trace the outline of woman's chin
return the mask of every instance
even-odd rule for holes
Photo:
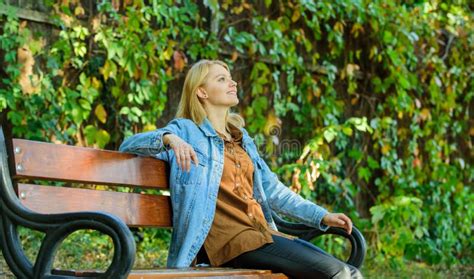
[[[236,99],[230,106],[232,107],[238,105],[239,103],[239,99]]]
[[[239,100],[236,96],[235,98],[230,99],[230,98],[226,100],[221,103],[221,106],[232,107],[238,105],[240,101]]]

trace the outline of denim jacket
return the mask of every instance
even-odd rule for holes
[[[132,153],[143,156],[151,156],[168,162],[170,166],[170,176],[169,180],[173,217],[173,232],[169,252],[167,266],[171,268],[176,267],[189,267],[203,244],[212,225],[223,168],[224,158],[224,141],[218,136],[207,117],[201,125],[195,124],[191,119],[177,118],[169,122],[167,126],[153,131],[136,134],[126,139],[120,146],[120,151]],[[277,229],[272,217],[272,211],[288,216],[304,224],[327,231],[327,226],[321,223],[322,219],[327,211],[323,208],[303,198],[281,183],[278,178],[259,155],[255,143],[246,130],[242,128],[243,136],[242,145],[252,160],[255,167],[253,178],[254,183],[253,187],[254,197],[261,205],[265,218],[270,228]],[[189,172],[184,171],[179,168],[173,150],[166,147],[163,143],[163,135],[168,133],[175,134],[192,146],[198,156],[199,164],[191,163],[191,168]]]

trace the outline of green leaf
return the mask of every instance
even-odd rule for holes
[[[22,123],[23,117],[21,113],[14,111],[9,111],[7,114],[8,119],[12,122],[13,125],[18,126],[22,125]]]
[[[353,132],[353,130],[349,127],[343,127],[342,130],[343,133],[349,136],[352,136]]]
[[[362,157],[364,153],[358,149],[353,148],[355,149],[350,149],[348,153],[348,156],[352,158],[357,161],[359,161]]]
[[[324,131],[323,135],[327,142],[330,143],[336,136],[336,132],[332,129],[328,129]]]
[[[95,139],[97,144],[99,148],[103,148],[109,143],[110,139],[110,134],[106,131],[102,129],[98,130],[95,136]]]
[[[384,43],[389,44],[393,43],[394,38],[393,37],[392,33],[389,31],[387,30],[383,32],[383,39]]]
[[[374,206],[370,208],[370,212],[372,213],[372,217],[371,219],[373,224],[377,224],[379,221],[383,219],[385,215],[385,211],[383,207],[384,206]]]
[[[94,144],[97,132],[97,128],[95,126],[91,125],[87,125],[84,129],[84,133],[86,140],[87,144],[90,145]]]
[[[141,110],[137,107],[132,107],[131,110],[135,115],[139,117],[142,116],[142,110]]]
[[[106,123],[107,117],[107,113],[103,105],[102,104],[98,104],[94,112],[97,117],[101,123]]]
[[[400,58],[400,57],[399,53],[391,48],[390,47],[387,51],[387,53],[391,60],[394,66],[397,67],[401,66],[402,62]]]
[[[407,90],[411,88],[411,86],[409,82],[405,76],[404,75],[400,75],[399,74],[398,79],[400,85],[403,89],[407,89]]]
[[[84,133],[86,140],[87,144],[90,145],[97,144],[98,148],[103,148],[107,145],[106,144],[110,142],[110,134],[106,131],[102,129],[99,129],[92,125],[89,125],[84,128]]]
[[[92,109],[91,105],[87,100],[83,99],[79,99],[79,103],[82,108],[87,111],[91,111]]]
[[[84,72],[82,73],[81,73],[79,77],[80,83],[81,84],[85,87],[86,87],[86,88],[90,86],[90,80],[86,75]]]
[[[120,114],[128,115],[130,112],[130,108],[126,107],[122,107],[119,113]]]
[[[358,177],[361,179],[365,180],[367,183],[372,175],[371,170],[370,172],[369,168],[363,167],[359,167],[358,170]]]
[[[369,168],[373,170],[376,169],[380,168],[380,166],[378,162],[371,157],[373,156],[368,156],[367,159],[367,161]]]
[[[76,125],[80,125],[82,123],[83,119],[83,111],[78,105],[74,104],[72,108],[70,113],[71,113],[73,120]]]

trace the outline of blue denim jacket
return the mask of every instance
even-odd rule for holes
[[[224,164],[224,142],[218,135],[207,118],[199,126],[189,119],[177,118],[168,123],[166,127],[155,130],[134,135],[126,139],[120,147],[120,151],[132,153],[144,156],[151,156],[168,162],[170,166],[170,192],[173,214],[173,230],[167,263],[167,267],[189,267],[205,240],[212,224],[216,206],[216,202]],[[327,211],[323,208],[303,198],[281,183],[278,178],[259,155],[255,143],[246,130],[242,128],[243,135],[242,144],[255,166],[254,177],[254,197],[261,205],[266,221],[271,228],[277,229],[271,215],[271,210],[290,217],[310,226],[325,230],[329,227],[320,222]],[[168,149],[163,145],[162,136],[167,133],[171,133],[180,137],[194,148],[199,160],[199,165],[192,164],[189,172],[181,170],[178,165],[172,149]]]

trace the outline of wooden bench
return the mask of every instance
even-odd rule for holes
[[[178,269],[132,270],[135,254],[135,241],[129,227],[172,227],[171,218],[171,206],[169,196],[105,191],[67,187],[46,186],[31,184],[32,180],[61,181],[84,184],[137,187],[167,190],[168,186],[168,166],[162,161],[118,152],[16,139],[6,142],[3,132],[0,128],[1,177],[0,194],[0,234],[2,250],[6,261],[17,278],[60,278],[83,277],[108,278],[168,278],[191,277],[288,278],[283,274],[274,274],[267,270],[256,270],[221,268],[196,268]],[[56,251],[64,239],[73,232],[81,229],[93,229],[108,235],[113,239],[114,251],[112,263],[105,272],[54,270],[52,266]],[[31,263],[24,254],[20,244],[17,229],[19,225],[43,232],[45,235],[35,263]],[[357,267],[361,267],[365,254],[365,240],[356,227],[350,236],[343,229],[331,228],[326,233],[335,234],[348,238],[351,243],[351,254],[347,262]],[[289,223],[274,215],[275,219],[281,231],[309,240],[324,233],[301,224]]]

